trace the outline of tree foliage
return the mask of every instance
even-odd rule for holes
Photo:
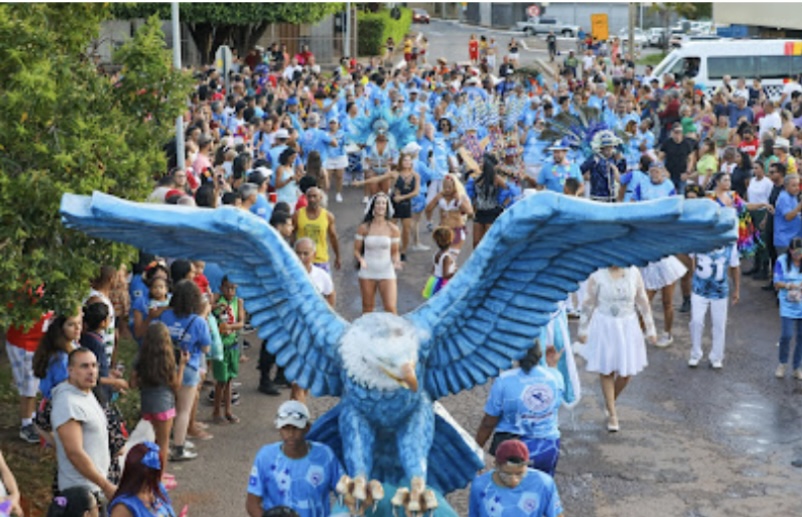
[[[99,73],[86,51],[99,32],[100,23],[111,14],[104,4],[0,4],[0,73],[4,79],[0,86],[0,146],[0,256],[0,326],[7,328],[9,324],[31,324],[45,308],[64,312],[73,310],[87,293],[89,280],[97,274],[99,264],[116,264],[131,258],[131,248],[90,239],[82,233],[65,230],[57,213],[63,192],[85,194],[100,191],[139,201],[149,192],[153,175],[164,171],[167,163],[161,145],[170,138],[175,118],[183,112],[192,81],[188,74],[173,70],[157,18],[151,19],[115,55],[115,62],[123,68],[119,82]],[[28,293],[31,287],[45,285],[45,297],[34,306]]]
[[[216,50],[222,45],[229,45],[236,49],[240,56],[244,56],[260,39],[271,23],[288,23],[297,24],[318,22],[329,15],[343,10],[343,3],[302,3],[266,2],[264,3],[180,3],[179,12],[182,23],[185,23],[194,41],[200,52],[204,63],[211,63]],[[170,3],[121,3],[112,5],[113,16],[123,19],[131,19],[147,17],[155,14],[165,20],[171,18]]]

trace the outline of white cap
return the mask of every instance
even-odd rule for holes
[[[289,138],[289,134],[286,128],[281,128],[276,131],[275,135],[275,138],[280,138],[285,139]]]
[[[790,148],[790,141],[787,139],[783,137],[777,137],[775,140],[773,148],[781,148],[787,150]]]
[[[413,154],[418,152],[421,150],[421,146],[415,142],[410,142],[402,149],[402,153],[407,154]]]
[[[287,425],[291,425],[300,429],[306,428],[310,420],[310,414],[306,405],[298,401],[290,400],[281,404],[278,410],[276,420],[276,428],[280,429]]]

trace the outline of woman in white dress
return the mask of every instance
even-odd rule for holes
[[[587,361],[586,371],[599,373],[608,417],[607,428],[611,433],[620,430],[615,402],[632,377],[644,369],[647,364],[646,348],[636,309],[645,323],[647,340],[653,345],[656,340],[656,333],[649,302],[639,270],[635,267],[624,268],[613,267],[597,271],[589,278],[578,331],[578,341],[588,344],[581,353]]]
[[[379,291],[384,311],[397,314],[397,297],[396,270],[401,268],[399,245],[400,241],[400,232],[397,226],[391,222],[393,213],[388,194],[380,192],[370,199],[367,205],[364,221],[358,228],[354,244],[354,256],[360,269],[358,275],[361,293],[363,314],[374,311],[376,291]]]

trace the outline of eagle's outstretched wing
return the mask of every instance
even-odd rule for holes
[[[648,202],[625,204],[603,204],[541,191],[519,202],[498,218],[470,258],[445,288],[423,305],[405,316],[429,337],[422,342],[420,357],[426,368],[424,386],[434,399],[484,383],[523,355],[561,301],[595,270],[603,267],[641,265],[675,253],[710,251],[737,239],[737,218],[733,209],[722,209],[711,200],[685,200],[675,197]]]
[[[94,236],[127,243],[146,251],[164,256],[200,259],[218,264],[238,287],[237,295],[244,300],[253,325],[258,328],[260,337],[267,340],[269,350],[277,355],[277,362],[285,366],[285,375],[316,396],[340,396],[342,389],[340,374],[341,365],[337,344],[348,323],[332,310],[311,284],[303,266],[281,236],[262,219],[242,210],[229,207],[215,209],[136,203],[96,192],[90,197],[65,194],[60,205],[64,224]]]

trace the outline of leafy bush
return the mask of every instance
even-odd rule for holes
[[[386,39],[392,37],[397,46],[401,46],[405,35],[409,32],[412,22],[412,11],[407,8],[400,8],[401,15],[398,20],[393,19],[389,9],[383,9],[376,13],[358,12],[358,51],[360,56],[383,56]]]

